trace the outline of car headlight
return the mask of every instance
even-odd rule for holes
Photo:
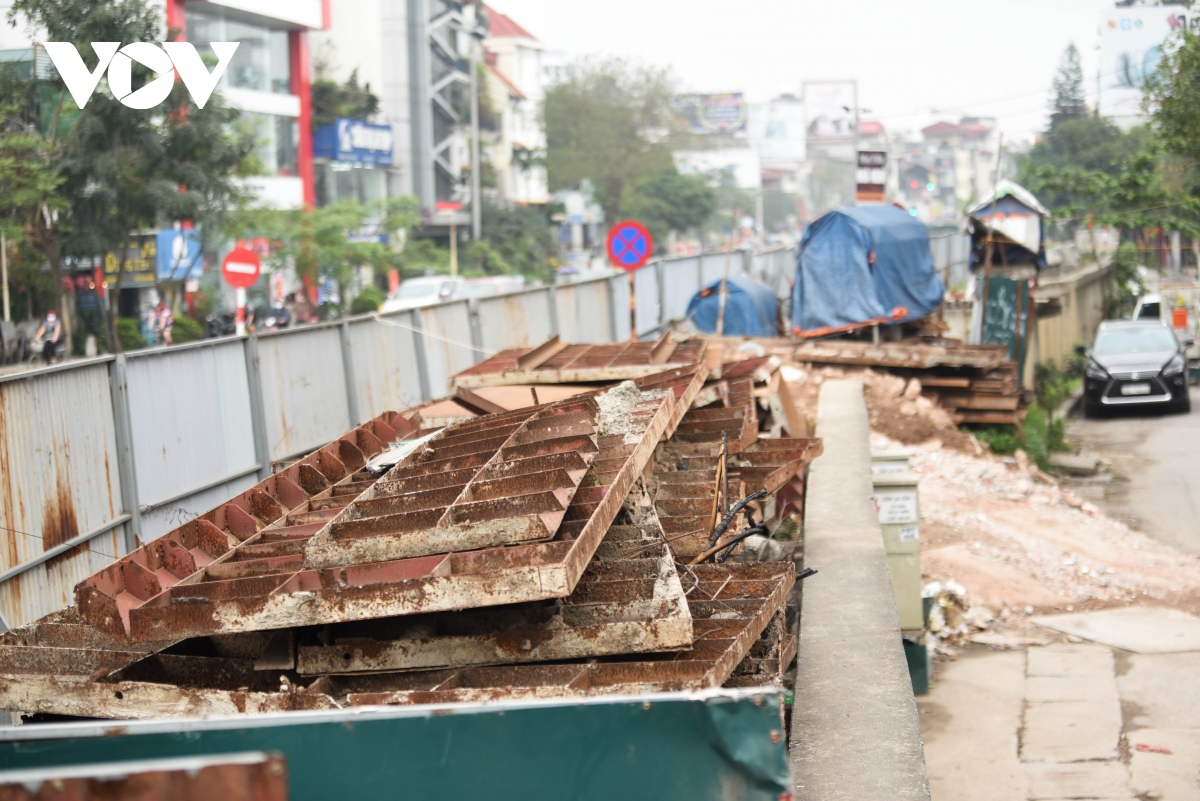
[[[1109,378],[1109,374],[1097,363],[1093,361],[1088,361],[1085,368],[1085,375],[1089,378],[1099,380],[1106,380]]]
[[[1186,367],[1186,363],[1184,357],[1180,354],[1176,354],[1167,364],[1162,370],[1163,376],[1172,376],[1182,373]]]

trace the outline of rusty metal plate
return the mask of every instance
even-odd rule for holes
[[[254,654],[237,655],[236,640],[209,638],[174,648],[193,652],[154,654],[99,681],[41,676],[0,676],[0,707],[23,713],[39,712],[111,719],[133,719],[240,714],[380,704],[412,704],[594,695],[700,689],[721,686],[750,653],[775,614],[782,609],[796,578],[792,562],[694,566],[680,576],[692,617],[694,640],[690,648],[667,654],[604,657],[581,664],[530,664],[345,675],[301,676],[293,671],[256,671]]]
[[[783,686],[785,674],[797,655],[797,638],[787,631],[785,610],[780,610],[772,619],[750,651],[723,686],[728,687],[738,687]]]
[[[747,494],[761,489],[773,494],[794,477],[801,468],[810,463],[823,453],[823,441],[818,438],[762,438],[739,453],[731,455],[729,462],[730,477],[742,481]]]
[[[534,409],[528,442],[509,430],[486,440],[456,439],[459,426],[445,430],[443,458],[420,463],[434,483],[462,480],[459,471],[488,466],[493,449],[500,448],[505,466],[531,459],[570,460],[588,452],[592,460],[565,510],[554,511],[563,521],[546,541],[326,567],[307,563],[306,541],[340,516],[341,508],[309,510],[297,519],[290,516],[231,547],[219,562],[145,599],[137,596],[128,609],[129,633],[132,641],[173,640],[224,632],[275,629],[552,599],[570,595],[635,479],[649,461],[655,444],[675,416],[674,392],[663,390],[641,391],[630,382],[599,393],[594,400],[578,398],[560,402],[565,410],[593,402],[598,406],[599,432],[595,439],[582,434],[537,439],[553,431],[553,420]],[[544,506],[500,505],[526,496],[465,503],[463,523],[494,509],[542,514]],[[400,463],[383,479],[395,490],[395,481],[408,481],[411,458]],[[487,417],[463,423],[472,437],[486,431]],[[453,486],[419,490],[445,504]],[[550,471],[559,476],[578,470],[578,460]],[[549,421],[545,430],[535,428],[543,420]]]
[[[571,596],[553,603],[526,604],[338,625],[313,634],[297,648],[296,671],[302,675],[340,674],[538,662],[690,648],[693,640],[692,620],[674,562],[657,526],[613,525]]]
[[[265,480],[227,502],[130,553],[77,585],[75,589],[76,604],[83,619],[104,632],[127,639],[132,629],[131,613],[182,587],[196,584],[212,565],[225,562],[242,543],[263,541],[262,530],[273,527],[277,537],[280,521],[286,521],[288,537],[309,536],[375,481],[372,476],[356,475],[370,457],[383,451],[387,444],[416,432],[412,425],[396,413],[385,413]],[[161,636],[135,639],[177,639],[167,630]]]
[[[259,752],[154,759],[5,771],[0,771],[0,801],[147,801],[154,799],[177,801],[286,801],[288,794],[287,762],[284,756]]]
[[[596,456],[598,404],[593,398],[575,398],[548,406],[484,416],[443,430],[351,504],[310,540],[304,550],[303,564],[309,568],[326,568],[549,540],[555,534],[580,483]]]
[[[704,361],[706,339],[693,337],[678,343],[665,336],[657,341],[598,345],[563,345],[555,338],[534,348],[523,348],[506,350],[451,377],[452,386],[469,388],[513,384],[547,384],[621,381],[640,378],[671,368],[695,365]]]

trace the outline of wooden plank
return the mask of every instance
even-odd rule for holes
[[[1001,424],[1016,425],[1020,420],[1020,415],[1013,412],[975,411],[961,411],[954,414],[955,423],[994,424]]]
[[[972,387],[972,379],[968,377],[955,377],[924,375],[918,375],[917,377],[923,387],[952,388],[961,388],[965,389]]]
[[[675,350],[677,345],[668,334],[664,334],[657,342],[651,352],[649,362],[651,364],[658,365],[666,363],[668,359]]]
[[[521,371],[532,370],[544,363],[567,347],[567,343],[560,342],[559,335],[554,335],[550,339],[518,357],[516,361],[516,370]]]
[[[793,438],[808,438],[810,434],[806,418],[797,407],[794,397],[787,381],[780,380],[777,390],[777,394],[786,418],[788,434]]]

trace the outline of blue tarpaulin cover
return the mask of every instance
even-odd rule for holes
[[[725,311],[723,331],[725,335],[738,336],[775,337],[779,333],[777,328],[778,300],[770,288],[749,278],[741,276],[729,276],[728,281],[728,294]],[[691,298],[687,311],[688,317],[701,332],[711,334],[716,332],[719,310],[720,278],[704,287]]]
[[[922,318],[938,308],[945,289],[934,268],[927,227],[903,210],[891,205],[851,206],[827,213],[809,226],[801,238],[793,296],[792,325],[802,332],[848,327],[891,316],[897,307],[904,307],[908,312],[893,322]]]

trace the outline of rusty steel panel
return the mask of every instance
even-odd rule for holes
[[[281,628],[551,599],[570,595],[633,483],[651,457],[654,446],[674,416],[674,393],[662,389],[644,393],[627,383],[598,394],[600,433],[595,460],[584,476],[580,490],[565,511],[565,520],[549,541],[333,567],[315,567],[304,562],[302,543],[335,518],[341,509],[324,510],[265,526],[222,532],[220,524],[189,533],[194,539],[204,533],[215,556],[196,555],[198,574],[186,582],[163,577],[169,587],[148,580],[162,558],[151,555],[119,576],[113,571],[97,579],[79,600],[84,617],[119,634],[126,629],[134,641],[183,638],[217,633]],[[427,469],[441,481],[458,480],[456,470],[482,466],[477,443],[454,443],[452,456],[430,463]],[[505,446],[506,459],[538,451],[542,441],[518,442]],[[473,521],[496,506],[491,500],[464,507],[463,522]],[[541,514],[540,499],[529,507],[517,498],[521,513]],[[579,436],[560,438],[568,460]],[[505,434],[491,441],[498,447],[508,438]],[[217,536],[233,538],[223,545],[215,540]],[[477,425],[488,418],[477,418],[464,425]],[[570,399],[562,404],[584,402],[588,399]],[[402,471],[408,462],[403,460],[394,470]],[[198,547],[179,543],[192,552]],[[446,431],[453,438],[457,426]]]
[[[755,687],[770,686],[781,687],[784,683],[784,675],[797,655],[797,638],[788,632],[785,611],[781,609],[772,619],[759,638],[752,646],[749,653],[737,667],[723,686],[728,687]]]
[[[574,344],[556,348],[551,356],[530,369],[522,369],[522,359],[530,352],[542,347],[508,349],[456,375],[452,379],[455,386],[472,387],[521,384],[551,384],[605,381],[610,382],[641,378],[675,368],[695,365],[703,361],[707,341],[702,338],[691,338],[678,342],[665,335],[657,341],[603,345]]]
[[[548,288],[538,288],[499,296],[480,298],[476,300],[483,342],[491,349],[532,346],[550,337],[554,332],[550,329],[554,311],[551,307],[552,297]]]
[[[123,515],[109,376],[109,362],[98,362],[68,370],[29,373],[0,384],[0,571],[15,567],[79,535],[100,529]],[[0,589],[0,613],[10,626],[18,626],[62,607],[69,598],[69,587],[93,569],[89,547],[115,556],[119,538],[109,531],[77,552],[62,554],[5,583]]]
[[[658,525],[615,525],[610,528],[595,557],[571,595],[554,604],[528,604],[337,626],[298,645],[296,668],[301,675],[336,674],[552,661],[619,654],[675,650],[690,647],[693,640],[691,617],[675,565]]]
[[[534,407],[482,417],[445,429],[356,500],[305,545],[304,564],[311,568],[327,568],[548,540],[554,535],[580,482],[596,456],[597,402],[589,398],[576,398],[539,409]]]
[[[154,799],[177,801],[286,801],[288,797],[287,766],[285,757],[256,752],[233,754],[168,758],[0,771],[0,801],[147,801]]]
[[[141,506],[141,523],[140,534],[142,542],[147,542],[161,536],[229,499],[244,492],[259,482],[257,472],[251,472],[242,476],[166,503]]]
[[[318,447],[333,440],[350,427],[350,421],[340,335],[336,324],[291,330],[282,334],[259,337],[260,371],[268,449],[272,460],[282,460]]]
[[[383,704],[411,704],[490,701],[523,698],[549,698],[704,689],[722,686],[751,652],[774,616],[782,609],[795,580],[795,566],[789,562],[694,566],[680,575],[692,617],[694,639],[691,647],[669,653],[601,657],[582,664],[529,664],[304,677],[292,671],[255,670],[258,654],[204,646],[202,655],[156,653],[100,679],[32,675],[0,676],[0,706],[25,714],[37,711],[97,718],[134,719],[245,714]]]
[[[389,315],[381,315],[378,322],[373,318],[352,321],[348,325],[353,374],[355,378],[358,419],[368,419],[390,409],[411,407],[421,403],[421,391],[414,333],[411,329],[411,318],[407,312]],[[339,380],[341,375],[333,371],[332,366],[328,377],[331,382]],[[269,391],[264,386],[264,395]]]
[[[471,315],[469,301],[463,300],[423,307],[416,310],[420,318],[430,390],[434,397],[442,397],[449,385],[450,376],[475,364],[485,354],[474,350],[471,341]],[[501,346],[483,338],[490,349]]]
[[[612,309],[608,278],[604,278],[559,285],[555,286],[555,300],[557,312],[558,332],[564,341],[576,343],[591,343],[596,344],[612,342]]]
[[[240,542],[259,542],[266,537],[295,539],[296,532],[312,533],[375,481],[359,475],[368,458],[383,451],[388,443],[413,432],[412,425],[394,413],[387,413],[353,430],[318,451],[262,481],[240,495],[147,544],[80,583],[74,590],[80,615],[92,625],[116,637],[129,638],[133,613],[144,605],[196,584],[200,578],[230,559]],[[179,639],[166,630],[161,636],[134,638],[142,640]],[[285,527],[272,526],[282,519]],[[270,527],[271,535],[259,534]]]
[[[787,438],[761,438],[748,448],[730,457],[729,464],[730,477],[742,481],[748,493],[763,489],[772,494],[797,475],[798,471],[823,453],[823,441],[818,438],[797,439]]]
[[[247,471],[256,465],[244,342],[236,340],[206,346],[178,349],[156,349],[128,355],[126,369],[139,502],[149,506],[221,479]]]

